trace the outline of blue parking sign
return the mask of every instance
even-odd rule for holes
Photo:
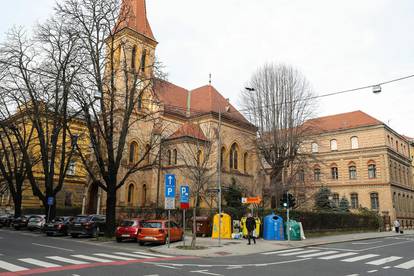
[[[184,186],[180,186],[180,202],[183,203],[188,203],[189,201],[189,186],[185,185]]]
[[[165,197],[168,198],[174,198],[175,196],[175,189],[176,179],[174,174],[166,174],[165,177]]]
[[[48,197],[47,199],[47,203],[49,206],[54,205],[54,198],[52,197]]]

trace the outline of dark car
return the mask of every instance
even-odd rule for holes
[[[0,227],[10,227],[11,224],[14,218],[14,215],[10,214],[5,214],[0,216]]]
[[[100,234],[104,232],[106,227],[106,221],[105,216],[99,215],[78,215],[69,223],[68,234],[73,237],[77,237],[81,235],[96,237]]]
[[[57,235],[61,235],[66,236],[68,233],[68,229],[69,223],[75,218],[73,217],[67,216],[63,216],[61,217],[57,217],[53,220],[50,222],[45,224],[44,228],[44,232],[49,236]]]
[[[11,226],[16,230],[19,230],[23,228],[27,228],[27,227],[30,217],[35,216],[33,215],[23,215],[21,216],[16,218],[11,222]]]

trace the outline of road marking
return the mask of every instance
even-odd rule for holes
[[[175,269],[179,269],[179,268],[171,266],[166,265],[156,264],[156,266],[166,268]]]
[[[104,259],[90,256],[84,255],[72,255],[72,257],[74,257],[87,260],[98,262],[104,263],[113,262],[112,260]]]
[[[27,268],[19,266],[3,261],[0,260],[0,268],[1,268],[8,271],[13,272],[28,270]]]
[[[295,252],[283,254],[278,254],[281,256],[290,256],[302,254],[309,253],[318,252],[321,250],[304,250],[306,251]]]
[[[338,251],[325,251],[323,252],[314,253],[310,254],[301,255],[297,256],[303,258],[308,258],[321,256],[333,254],[338,253]]]
[[[269,255],[283,253],[294,252],[298,251],[302,251],[305,249],[301,248],[295,248],[297,249],[292,249],[286,250],[276,251],[261,253],[263,255]]]
[[[395,268],[408,269],[410,269],[414,267],[414,260],[412,260],[407,262],[406,262],[399,265],[395,266]]]
[[[150,275],[143,275],[146,276],[159,276],[159,274],[152,274]]]
[[[381,268],[385,269],[390,269],[392,267],[390,266],[386,266]]]
[[[76,250],[67,249],[59,247],[51,246],[42,244],[32,243],[32,245],[34,245],[44,247],[50,248],[57,249],[65,251],[73,252]]]
[[[229,270],[234,269],[240,269],[243,267],[241,266],[230,266],[227,268],[225,268]]]
[[[348,276],[359,276],[359,274],[351,274],[349,275],[345,275]]]
[[[55,267],[60,267],[61,265],[51,263],[31,258],[22,258],[24,259],[19,259],[20,261],[35,265],[42,267],[48,268]]]
[[[374,273],[379,271],[377,270],[369,270],[371,271],[367,271],[367,273]]]
[[[62,262],[73,264],[79,265],[80,264],[88,264],[88,262],[87,262],[76,260],[71,259],[57,256],[50,256],[46,257],[46,258]]]
[[[150,259],[154,257],[149,256],[134,254],[130,253],[118,252],[113,252],[116,254],[129,257],[140,258],[148,258]]]
[[[345,252],[347,253],[342,253],[334,255],[329,256],[321,257],[318,259],[328,260],[340,258],[350,256],[358,254],[354,252]]]
[[[96,254],[92,254],[94,255],[107,258],[111,259],[122,260],[127,261],[137,259],[135,258],[123,257],[109,254],[101,253],[94,253]]]
[[[133,252],[133,253],[145,255],[157,257],[168,258],[174,257],[172,256],[160,254],[149,253],[140,251],[135,251],[137,252]]]
[[[384,241],[375,241],[371,242],[354,242],[350,244],[357,245],[366,245],[378,243],[382,243]]]
[[[366,254],[368,255],[364,255],[355,257],[342,260],[344,262],[354,262],[367,259],[379,256],[380,255],[374,254]]]
[[[199,270],[197,271],[189,271],[192,273],[197,273],[209,275],[218,276],[224,276],[221,274],[219,274],[208,272],[208,270]]]
[[[389,256],[391,257],[384,258],[377,260],[365,263],[367,264],[374,265],[378,265],[376,266],[382,265],[386,263],[392,262],[397,260],[402,259],[402,257],[394,256]]]

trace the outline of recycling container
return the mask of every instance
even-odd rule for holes
[[[247,217],[242,217],[240,222],[243,235],[243,237],[247,237],[248,232],[247,230],[246,223]],[[260,235],[261,222],[260,218],[256,217],[255,220],[256,224],[255,233],[255,237],[259,237]]]
[[[200,217],[196,217],[196,235],[199,236],[209,236],[211,233],[211,221],[209,217],[205,216],[198,216]],[[191,227],[192,225],[192,220],[191,222]],[[193,228],[192,229],[193,231]]]
[[[223,213],[221,215],[221,231],[220,235],[222,239],[231,239],[232,235],[232,223],[230,215]],[[218,238],[219,236],[219,214],[215,214],[213,218],[213,223],[212,238]]]
[[[284,227],[283,218],[280,216],[276,215],[273,213],[264,217],[264,221],[263,238],[266,240],[284,240]]]
[[[297,241],[301,240],[301,229],[300,225],[297,221],[293,220],[289,220],[289,221],[285,223],[286,227],[286,239],[287,237],[288,230],[289,232],[289,239],[293,241]]]

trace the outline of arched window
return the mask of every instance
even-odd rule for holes
[[[319,167],[315,167],[317,168],[314,168],[314,181],[320,181],[321,179],[321,171]]]
[[[359,206],[358,194],[356,193],[352,193],[351,196],[351,208],[353,209],[357,209]]]
[[[128,187],[127,199],[127,203],[129,204],[133,202],[133,199],[134,185],[132,184],[131,183]]]
[[[177,149],[174,149],[173,152],[173,159],[174,165],[177,165],[177,157],[178,159],[177,154]]]
[[[230,164],[230,169],[238,170],[238,153],[237,144],[235,143],[231,146],[230,153],[230,161],[229,166]]]
[[[244,153],[243,164],[243,168],[245,173],[249,172],[248,171],[248,153],[246,153],[248,152]]]
[[[353,180],[357,178],[357,169],[354,163],[350,163],[348,168],[349,170],[349,179]]]
[[[358,137],[354,136],[352,137],[351,138],[351,148],[353,149],[357,149],[359,148]]]
[[[136,68],[136,56],[137,50],[136,46],[133,46],[131,54],[131,68],[134,69]]]
[[[338,149],[337,144],[337,140],[333,139],[330,141],[330,147],[331,151],[336,151]]]
[[[196,158],[197,166],[200,166],[202,162],[202,151],[200,150],[198,150],[197,155],[197,160]]]
[[[147,187],[145,183],[142,187],[142,206],[146,206],[147,192]]]
[[[143,49],[142,53],[141,58],[140,70],[143,72],[145,72],[146,65],[146,61],[147,51],[146,49]]]
[[[376,178],[376,164],[374,162],[370,162],[368,165],[368,176],[371,180],[372,179]]]
[[[378,210],[379,208],[379,200],[378,193],[375,192],[370,194],[371,204],[371,209],[374,210]]]
[[[132,142],[130,145],[129,154],[129,163],[134,163],[136,162],[137,150],[138,146],[136,142]]]
[[[336,207],[340,206],[339,205],[339,194],[337,193],[333,193],[333,202]]]
[[[331,178],[334,180],[338,180],[339,177],[338,168],[336,164],[333,164],[331,167]]]
[[[171,150],[169,150],[168,149],[167,154],[168,165],[171,165],[172,163],[172,159]]]
[[[304,182],[305,180],[305,171],[302,169],[300,169],[298,173],[298,179],[300,182]]]
[[[220,160],[221,168],[225,168],[225,147],[222,147],[220,153]]]
[[[315,142],[314,141],[311,145],[311,149],[312,153],[318,153],[319,151],[319,147],[317,143]]]
[[[142,109],[143,95],[144,94],[140,93],[137,100],[137,104],[138,110],[141,110]]]

